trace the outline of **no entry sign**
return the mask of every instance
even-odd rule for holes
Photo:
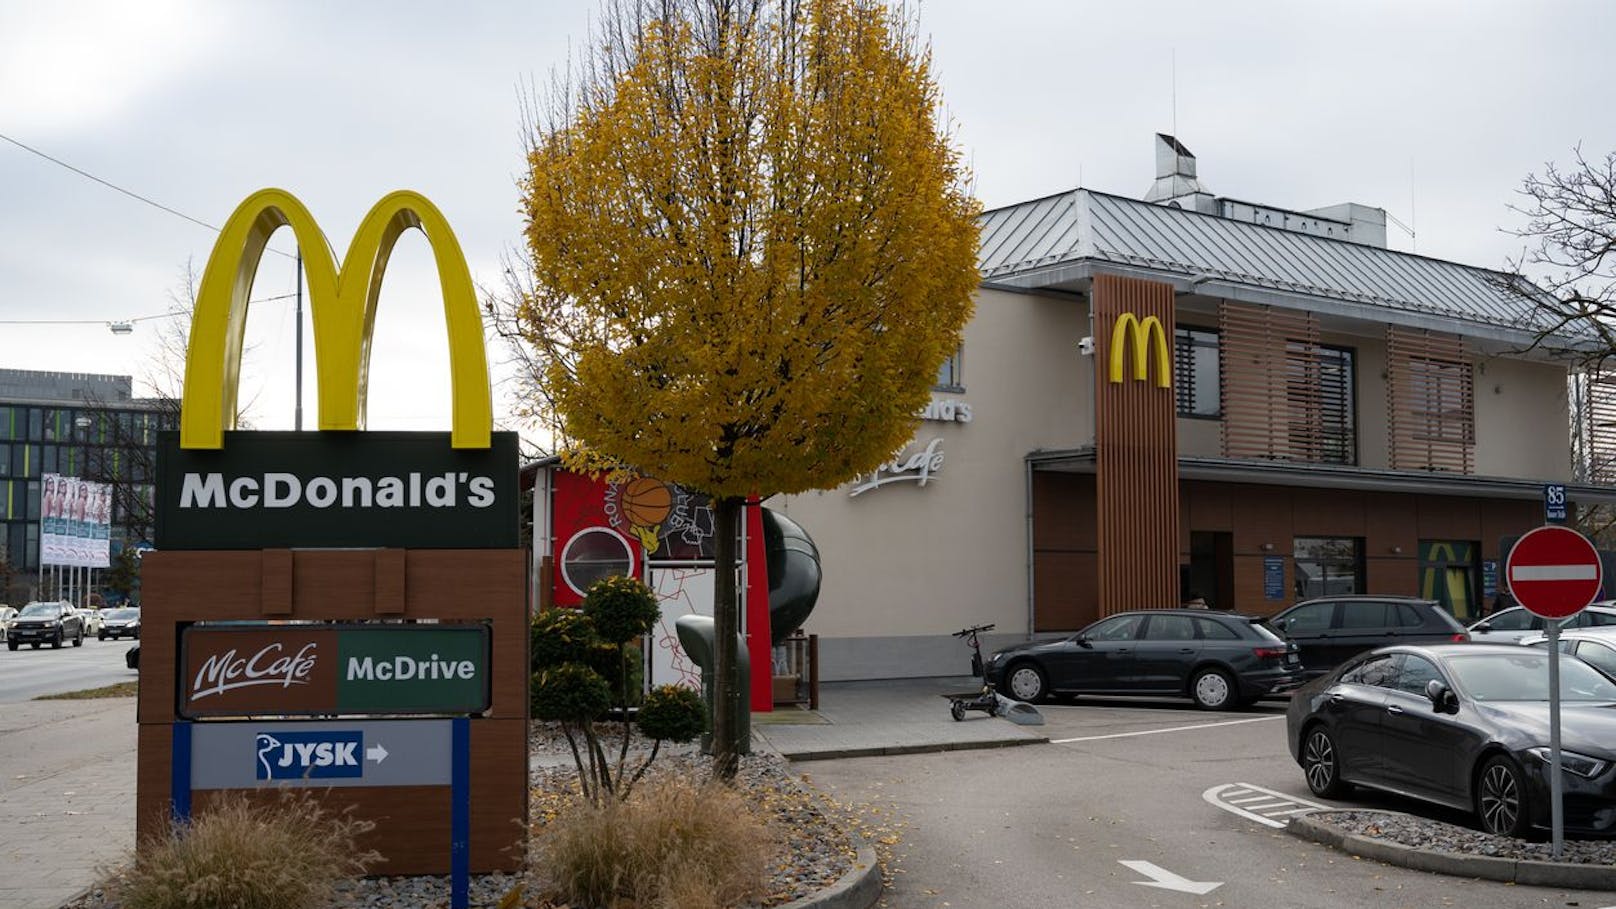
[[[1562,526],[1547,525],[1534,529],[1521,537],[1509,554],[1505,565],[1511,594],[1526,609],[1545,618],[1566,618],[1579,612],[1595,599],[1601,588],[1602,578],[1600,557],[1592,542],[1578,532]]]

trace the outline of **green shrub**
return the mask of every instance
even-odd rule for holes
[[[307,792],[284,790],[279,800],[269,805],[256,804],[239,795],[228,795],[201,814],[139,844],[132,869],[110,886],[116,904],[124,909],[311,909],[328,905],[338,881],[361,875],[381,857],[373,851],[359,852],[355,839],[375,826],[372,822],[329,811]]]
[[[662,685],[652,690],[645,698],[638,712],[638,723],[642,734],[649,738],[683,743],[696,740],[706,729],[707,714],[703,700],[695,690],[684,686]]]
[[[592,652],[600,643],[592,621],[577,609],[550,608],[541,611],[533,620],[530,630],[530,666],[534,672],[568,663],[588,663]]]
[[[648,909],[719,909],[743,905],[763,892],[772,839],[740,794],[722,785],[697,786],[670,776],[643,787],[638,795],[623,802],[609,800],[597,805],[577,800],[537,831],[533,866],[541,876],[541,889],[572,905]]]
[[[604,678],[588,666],[578,663],[568,663],[546,668],[533,674],[531,688],[531,712],[534,717],[543,720],[570,723],[587,723],[607,712],[611,706],[611,692]]]
[[[593,622],[596,632],[604,642],[614,644],[623,644],[637,637],[648,634],[653,630],[660,615],[655,593],[644,583],[632,578],[613,576],[597,581],[589,587],[582,605],[583,612]]]

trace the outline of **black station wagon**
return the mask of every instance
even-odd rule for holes
[[[1230,709],[1299,685],[1303,678],[1295,647],[1264,627],[1258,617],[1196,609],[1169,609],[1130,612],[1109,616],[1068,637],[1020,644],[997,651],[986,664],[986,677],[1001,694],[1022,701],[1037,702],[1054,693],[1079,694],[1188,696],[1202,709]]]

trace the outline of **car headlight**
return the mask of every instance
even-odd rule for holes
[[[1593,778],[1604,772],[1610,765],[1609,761],[1562,749],[1561,754],[1561,766],[1563,770],[1585,778]],[[1529,753],[1540,759],[1546,766],[1551,763],[1551,752],[1548,746],[1540,746],[1529,749]]]
[[[1005,652],[995,652],[990,657],[988,661],[990,665],[996,665],[1003,662],[1006,656]]]

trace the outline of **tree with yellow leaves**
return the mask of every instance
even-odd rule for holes
[[[959,157],[939,123],[940,100],[927,52],[906,17],[872,0],[613,0],[577,74],[556,81],[548,117],[536,119],[523,189],[533,284],[512,315],[535,355],[538,383],[552,407],[558,436],[583,466],[616,463],[711,495],[715,510],[717,698],[713,714],[715,771],[726,779],[734,772],[736,737],[728,708],[744,695],[735,653],[737,528],[745,497],[831,488],[875,467],[909,442],[940,364],[958,347],[976,284],[977,205],[968,193]]]

